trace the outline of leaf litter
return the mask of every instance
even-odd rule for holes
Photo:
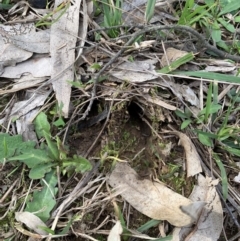
[[[0,77],[7,83],[14,81],[9,86],[1,84],[1,96],[11,95],[18,91],[27,92],[29,88],[35,88],[35,92],[24,96],[24,100],[13,101],[7,108],[2,108],[1,121],[4,131],[10,129],[11,133],[22,134],[25,141],[37,139],[31,126],[40,107],[47,108],[46,101],[54,89],[58,107],[62,104],[61,114],[66,118],[68,127],[61,132],[54,131],[56,136],[64,134],[71,151],[93,160],[93,170],[83,175],[75,174],[73,179],[58,173],[57,177],[50,172],[45,176],[45,171],[37,173],[29,172],[33,180],[36,175],[43,177],[41,183],[43,187],[41,191],[32,190],[36,202],[28,202],[26,212],[19,212],[18,207],[13,208],[17,221],[25,224],[27,228],[39,234],[47,234],[39,230],[36,226],[45,226],[48,220],[48,226],[62,236],[58,226],[60,218],[74,217],[64,222],[65,227],[71,226],[73,232],[69,231],[70,241],[73,235],[92,240],[99,235],[108,236],[108,240],[113,240],[111,235],[119,241],[123,235],[130,235],[150,240],[158,237],[157,227],[146,234],[140,234],[135,230],[150,218],[170,222],[175,228],[168,228],[167,233],[172,235],[173,240],[218,240],[222,232],[223,220],[223,212],[215,181],[210,178],[205,165],[204,176],[200,174],[202,170],[201,166],[209,160],[209,153],[203,158],[198,152],[200,151],[186,134],[171,130],[167,123],[174,123],[179,126],[172,112],[182,106],[194,105],[200,112],[200,102],[197,89],[189,86],[188,81],[157,73],[158,64],[168,65],[189,53],[189,49],[179,50],[181,40],[172,48],[171,43],[176,34],[163,29],[167,37],[163,46],[155,41],[155,37],[150,34],[146,36],[151,42],[131,47],[124,58],[120,56],[105,70],[103,81],[97,83],[97,92],[98,100],[94,101],[91,110],[83,103],[88,102],[94,88],[92,79],[96,78],[94,72],[88,71],[93,64],[110,63],[112,56],[125,47],[119,42],[110,41],[90,42],[88,49],[83,49],[87,35],[87,7],[92,7],[84,1],[75,1],[50,29],[36,30],[34,24],[22,23],[0,25],[1,61]],[[144,22],[144,15],[129,19],[133,15],[132,11],[144,11],[146,1],[132,2],[130,9],[127,0],[122,7],[126,13],[125,24],[133,23],[137,18],[137,23]],[[72,130],[68,131],[69,127],[80,119],[85,119],[90,122],[109,105],[109,116],[80,132]],[[210,69],[210,71],[234,72],[236,66],[212,60],[214,64],[207,63],[207,70],[210,65],[221,66]],[[161,18],[166,24],[177,19],[173,17],[171,2],[163,4],[165,15],[161,14]],[[170,171],[173,167],[179,168],[169,176],[169,182],[162,183],[166,170]],[[2,176],[6,175],[11,164],[5,162],[2,156]],[[81,79],[80,85],[75,88],[68,83],[76,77]],[[164,150],[167,138],[171,138],[172,153]],[[110,172],[108,182],[114,189],[109,189],[103,176]],[[19,235],[31,236],[27,231],[17,228]],[[184,166],[178,163],[179,157],[186,161],[186,176]],[[80,49],[75,52],[78,35],[80,34]],[[179,188],[176,181],[180,182],[182,176],[186,183]],[[83,10],[79,21],[82,25],[78,28],[80,6]],[[10,189],[10,183],[2,181],[1,188],[5,185]],[[176,135],[185,152],[178,147]],[[12,118],[18,118],[15,130]],[[105,163],[100,169],[97,164],[100,160]],[[10,140],[8,135],[2,139],[2,143]],[[79,106],[70,107],[73,102],[79,102]],[[55,0],[55,8],[63,2]],[[52,101],[50,107],[53,113],[54,100]],[[231,205],[236,205],[235,200],[230,200]],[[10,151],[13,156],[18,148]],[[26,162],[29,168],[35,164]],[[126,60],[131,55],[135,60]],[[126,220],[126,224],[121,218],[122,214]],[[6,234],[1,230],[1,238]],[[62,13],[56,13],[55,19]],[[191,187],[188,193],[188,181]],[[113,209],[116,204],[119,210]],[[60,200],[56,203],[57,195]],[[9,231],[14,227],[8,226]],[[161,0],[158,5],[163,6]],[[23,179],[24,174],[19,172]],[[99,28],[95,22],[95,28]],[[32,9],[39,14],[38,10]]]

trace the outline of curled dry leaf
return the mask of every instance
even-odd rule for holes
[[[193,202],[189,199],[188,199],[166,187],[167,186],[145,179],[140,181],[139,177],[135,171],[125,163],[117,163],[115,168],[111,174],[109,178],[109,184],[114,188],[122,190],[121,196],[127,201],[136,209],[140,212],[153,219],[162,220],[166,220],[173,225],[178,227],[182,227],[191,224],[197,220],[194,214],[202,212],[199,203],[200,202]],[[191,207],[192,214],[184,212],[180,209],[184,207],[184,206]]]
[[[195,227],[190,227],[179,229],[181,228],[176,228],[173,233],[173,237],[172,241],[179,241],[183,240],[194,241],[198,240],[205,241],[217,241],[221,233],[223,222],[223,212],[220,199],[216,191],[215,185],[218,183],[214,180],[213,182],[211,178],[207,177],[206,178],[199,174],[198,177],[198,185],[194,187],[194,188],[189,198],[193,201],[200,200],[206,203],[196,224]]]
[[[170,132],[176,135],[180,138],[179,140],[179,144],[183,146],[185,150],[186,155],[187,173],[187,177],[193,176],[201,172],[202,172],[201,161],[201,159],[195,147],[190,138],[186,135],[180,132],[174,131],[176,132]]]
[[[112,228],[110,232],[107,240],[110,241],[121,241],[121,239],[120,235],[121,235],[123,231],[120,221],[117,221],[113,228]]]
[[[25,224],[29,229],[33,230],[37,233],[43,235],[47,235],[48,233],[41,228],[47,228],[46,224],[38,217],[32,213],[28,212],[16,212],[15,215],[15,217],[17,221]]]

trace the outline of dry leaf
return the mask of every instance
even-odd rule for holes
[[[155,70],[155,65],[153,65],[157,63],[157,60],[148,60],[144,61],[125,62],[119,65],[116,66],[118,67],[113,70],[115,71],[111,71],[111,75],[121,80],[122,80],[133,83],[139,83],[158,78],[157,74]]]
[[[4,25],[0,25],[0,44],[3,40],[5,45],[10,44],[19,47],[19,48],[30,52],[39,53],[49,53],[49,45],[50,35],[49,30],[44,30],[36,32],[35,25],[31,23],[27,23],[25,24]]]
[[[220,199],[217,193],[214,185],[212,185],[215,181],[208,177],[203,177],[202,175],[198,175],[198,185],[194,187],[194,188],[189,198],[193,201],[200,200],[206,203],[197,222],[195,227],[183,228],[174,230],[173,235],[173,241],[178,241],[184,239],[184,240],[193,241],[199,240],[204,241],[217,241],[219,238],[222,230],[223,220],[223,212]]]
[[[193,176],[201,172],[202,172],[201,163],[201,158],[200,158],[196,149],[190,138],[186,135],[180,132],[170,132],[176,135],[180,138],[179,140],[179,144],[183,146],[185,150],[186,155],[187,173],[187,177]]]
[[[113,228],[112,228],[110,232],[107,240],[110,241],[121,241],[121,236],[119,235],[121,235],[123,230],[121,225],[120,221],[117,221]]]
[[[139,177],[135,171],[125,163],[117,163],[115,168],[111,174],[109,178],[109,184],[113,187],[117,189],[122,191],[121,195],[127,201],[136,209],[140,212],[153,219],[162,220],[166,220],[172,224],[176,226],[181,227],[191,224],[196,221],[193,217],[199,207],[199,202],[193,202],[168,188],[164,185],[145,179],[140,181]],[[182,212],[181,208],[185,206],[191,206],[193,213],[189,215],[183,212]],[[194,206],[196,207],[194,210]]]
[[[35,215],[33,213],[27,212],[16,212],[15,215],[15,217],[17,221],[25,224],[29,229],[33,230],[37,233],[43,235],[47,235],[48,233],[41,228],[47,228],[46,224],[39,218]]]
[[[75,50],[78,33],[79,21],[79,16],[81,1],[74,1],[69,7],[66,11],[61,17],[58,21],[51,26],[50,51],[52,63],[52,72],[51,77],[53,78],[57,76],[64,70],[66,70],[57,80],[53,82],[53,87],[56,94],[56,98],[60,106],[61,102],[63,105],[62,112],[65,117],[69,116],[68,115],[71,92],[71,85],[66,81],[74,79],[74,68],[69,68],[75,61]],[[62,0],[55,0],[55,8],[62,3]],[[54,15],[54,20],[59,16],[60,12],[59,12]]]
[[[166,54],[164,55],[163,56],[161,60],[162,67],[168,66],[170,64],[174,61],[188,54],[188,52],[179,50],[174,48],[170,48],[166,49]]]
[[[51,65],[50,58],[48,57],[43,57],[41,58],[33,58],[27,61],[20,63],[15,66],[9,66],[4,69],[4,73],[0,76],[6,78],[20,78],[23,74],[27,73],[31,73],[33,77],[38,77],[36,78],[50,76],[51,74]]]

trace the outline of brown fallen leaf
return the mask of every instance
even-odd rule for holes
[[[190,138],[186,135],[180,132],[174,131],[175,132],[171,132],[179,137],[179,144],[183,146],[186,154],[187,173],[187,177],[193,176],[201,172],[202,172],[201,161],[200,157],[195,147]]]
[[[128,164],[124,163],[117,163],[115,168],[111,174],[108,181],[110,185],[118,190],[122,190],[121,196],[127,201],[136,209],[140,212],[153,219],[162,220],[166,220],[173,225],[178,227],[182,227],[191,224],[197,220],[196,214],[200,213],[202,208],[204,204],[199,205],[199,202],[193,202],[189,199],[184,197],[168,188],[164,185],[146,179],[140,180],[138,175]],[[191,207],[191,214],[184,212],[181,210],[184,206]]]
[[[213,181],[211,178],[202,176],[200,173],[198,176],[198,185],[195,186],[189,198],[193,201],[200,200],[206,203],[206,204],[202,210],[200,215],[196,223],[195,227],[185,227],[181,229],[176,227],[173,232],[173,237],[172,241],[179,241],[185,239],[183,240],[192,241],[200,240],[203,241],[217,241],[219,238],[222,230],[223,220],[223,212],[220,199],[216,191],[215,187],[217,184],[216,180]]]
[[[162,67],[168,66],[170,64],[174,61],[188,54],[188,52],[179,50],[174,48],[167,48],[166,50],[166,54],[164,55],[163,56],[161,60]]]

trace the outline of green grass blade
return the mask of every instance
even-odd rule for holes
[[[222,191],[225,202],[228,194],[228,187],[227,176],[226,171],[222,162],[219,157],[216,153],[213,153],[213,156],[219,168],[221,173],[222,185]]]
[[[162,222],[161,220],[155,220],[153,219],[144,224],[136,230],[138,230],[138,231],[142,233],[142,232],[147,231],[151,228],[156,226]]]
[[[150,23],[149,22],[153,16],[156,2],[156,0],[148,0],[147,3],[145,13],[145,19],[146,23]]]
[[[204,122],[207,123],[208,121],[208,119],[210,115],[210,110],[212,102],[211,99],[212,101],[212,81],[209,85],[208,91],[207,94],[206,109],[206,110],[204,118]]]
[[[182,57],[172,62],[170,65],[163,68],[157,71],[159,73],[167,74],[176,69],[180,66],[192,60],[193,58],[194,60],[194,54],[191,52]]]
[[[240,77],[217,73],[208,72],[200,71],[174,71],[173,74],[176,75],[182,75],[196,77],[204,78],[206,79],[220,81],[231,83],[235,83],[240,84]]]

